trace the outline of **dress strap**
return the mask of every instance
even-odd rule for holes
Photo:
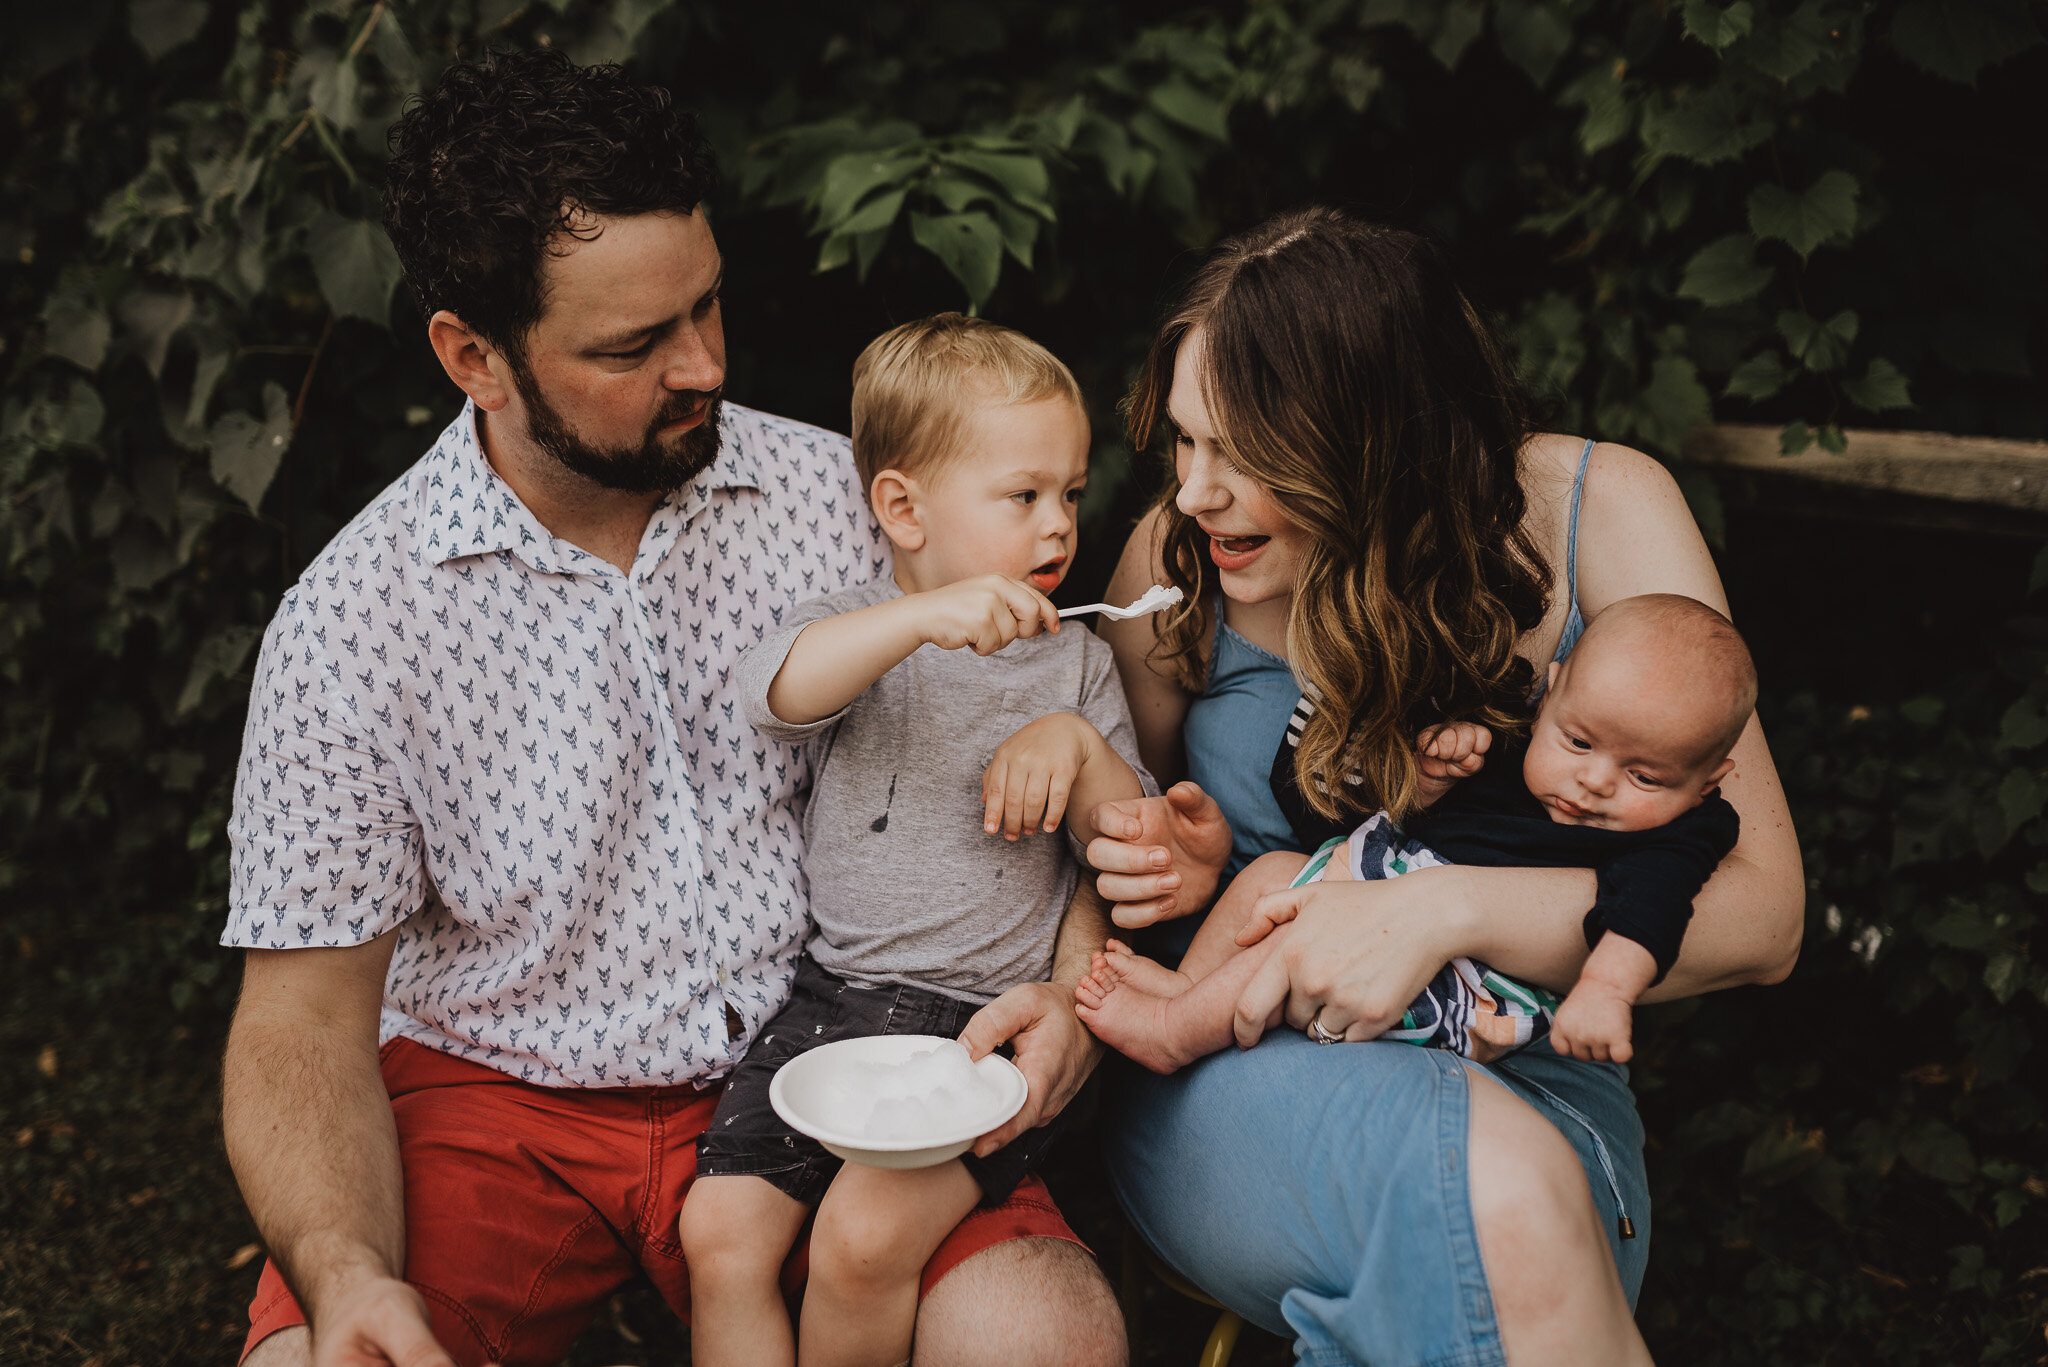
[[[1567,554],[1567,583],[1571,612],[1577,615],[1578,603],[1576,588],[1576,557],[1581,501],[1584,483],[1595,439],[1587,438],[1577,467],[1570,505]]]

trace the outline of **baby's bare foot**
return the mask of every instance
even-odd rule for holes
[[[1098,977],[1106,972],[1118,981],[1155,996],[1170,998],[1178,996],[1192,985],[1193,980],[1185,974],[1167,968],[1153,960],[1137,954],[1122,942],[1112,939],[1106,942],[1105,951],[1095,956],[1100,962],[1091,965]]]
[[[1193,1055],[1176,1044],[1167,1009],[1173,999],[1143,990],[1128,981],[1100,983],[1091,975],[1077,990],[1077,1014],[1098,1038],[1153,1072],[1168,1074],[1192,1061]],[[1100,989],[1089,994],[1082,990],[1092,984]]]

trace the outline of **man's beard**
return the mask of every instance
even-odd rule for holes
[[[642,442],[638,447],[604,447],[591,445],[571,429],[540,390],[524,363],[512,367],[514,379],[526,408],[529,434],[535,445],[573,473],[603,487],[633,493],[655,493],[675,490],[712,465],[720,450],[722,391],[711,392],[698,425],[671,440],[660,437],[660,429],[685,417],[707,396],[699,391],[674,392],[650,424]]]

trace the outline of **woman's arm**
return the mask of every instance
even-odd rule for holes
[[[1741,816],[1741,838],[1697,898],[1679,960],[1665,980],[1645,996],[1646,1001],[1670,1000],[1729,986],[1783,981],[1796,962],[1804,923],[1805,887],[1801,854],[1785,797],[1759,724],[1753,716],[1732,754],[1736,765],[1722,781],[1721,792]],[[1682,593],[1727,613],[1727,602],[1713,562],[1674,480],[1658,462],[1626,447],[1596,446],[1581,508],[1578,584],[1581,608],[1588,620],[1611,602],[1646,593]]]

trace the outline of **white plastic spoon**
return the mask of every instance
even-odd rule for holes
[[[1098,613],[1112,620],[1123,620],[1149,614],[1180,602],[1184,595],[1179,588],[1156,584],[1128,606],[1118,607],[1105,602],[1063,609],[1057,614],[1061,619],[1093,613]]]

